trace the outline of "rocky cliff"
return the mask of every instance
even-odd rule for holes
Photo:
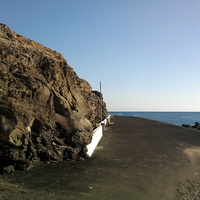
[[[100,98],[98,92],[93,92],[91,86],[84,80],[79,78],[71,67],[67,63],[63,56],[57,52],[45,47],[38,43],[28,39],[12,31],[5,24],[0,24],[0,171],[12,171],[15,169],[25,169],[31,167],[35,162],[42,161],[46,161],[50,162],[71,159],[81,159],[85,157],[87,151],[86,146],[91,140],[92,131],[100,121],[99,116],[99,112]],[[103,117],[107,116],[106,106],[103,101]]]

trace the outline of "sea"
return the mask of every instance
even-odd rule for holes
[[[182,124],[185,124],[193,126],[196,123],[194,122],[199,122],[200,124],[200,112],[124,112],[118,111],[120,112],[114,111],[116,112],[110,112],[108,113],[114,116],[127,116],[136,117],[140,117],[148,119],[154,120],[171,124],[175,125],[182,126]]]

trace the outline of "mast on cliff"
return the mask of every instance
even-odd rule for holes
[[[101,89],[102,91],[101,86],[101,80],[100,82],[100,122],[102,122],[102,92]]]

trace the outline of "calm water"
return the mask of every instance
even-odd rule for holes
[[[180,126],[183,124],[194,125],[195,122],[200,122],[200,112],[110,112],[108,113],[117,116],[127,116],[140,117],[154,120],[159,121],[176,125]]]

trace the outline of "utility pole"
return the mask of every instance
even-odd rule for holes
[[[102,91],[101,86],[101,80],[100,82],[100,124],[102,121],[102,92],[101,89]]]

